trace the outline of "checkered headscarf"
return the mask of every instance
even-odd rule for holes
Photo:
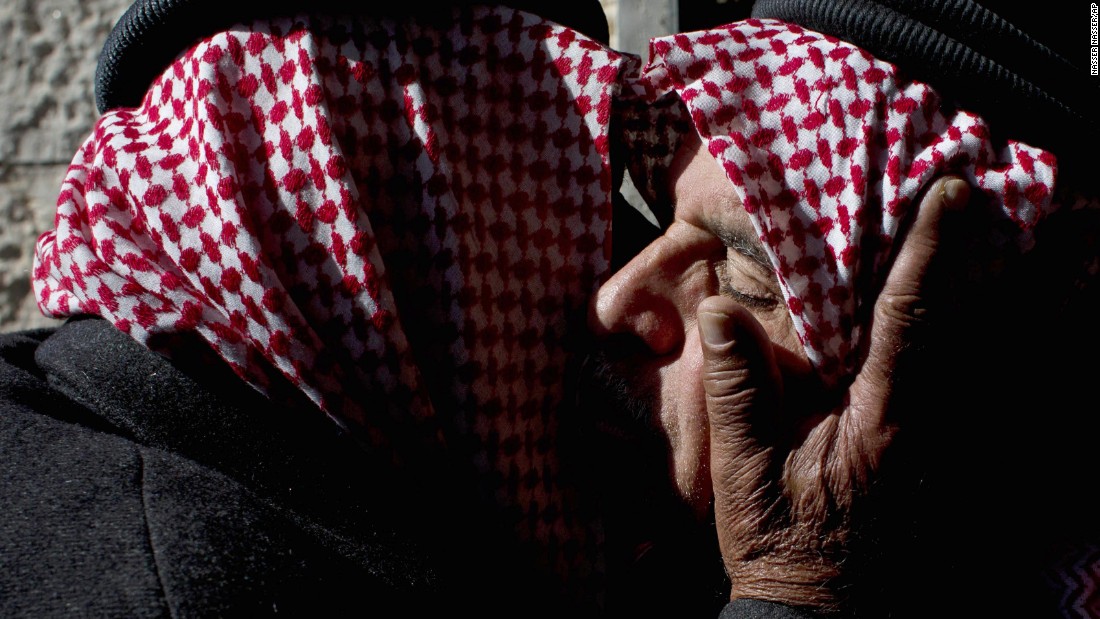
[[[75,157],[62,186],[55,228],[40,237],[33,280],[40,307],[50,316],[100,315],[142,343],[164,333],[195,332],[249,384],[269,395],[289,385],[342,425],[365,437],[376,449],[415,434],[435,448],[467,455],[489,497],[506,507],[521,538],[542,543],[581,538],[558,491],[554,414],[562,396],[566,316],[582,308],[609,267],[610,174],[608,132],[612,98],[619,85],[620,55],[574,31],[511,8],[457,8],[453,24],[438,26],[386,19],[306,17],[258,21],[211,36],[183,53],[150,87],[139,108],[108,111]],[[571,549],[577,562],[587,561],[581,548]]]
[[[726,171],[768,248],[807,354],[827,378],[840,379],[856,367],[865,306],[875,296],[897,235],[922,187],[944,170],[959,172],[997,202],[1025,235],[1050,207],[1055,164],[1049,154],[1014,142],[995,148],[981,119],[965,112],[943,112],[937,94],[849,44],[778,22],[755,19],[720,29],[655,40],[648,69],[573,31],[507,8],[469,8],[444,28],[387,20],[342,21],[318,16],[255,22],[212,36],[186,51],[153,84],[139,107],[106,113],[73,161],[59,197],[56,227],[39,240],[33,282],[40,307],[50,316],[98,314],[143,343],[161,333],[196,332],[249,384],[271,394],[288,385],[342,425],[383,446],[398,430],[471,455],[491,497],[510,510],[521,539],[539,540],[562,575],[584,562],[590,546],[556,542],[587,539],[558,483],[555,413],[561,400],[567,315],[583,307],[609,268],[611,100],[621,100],[634,180],[650,178],[669,158],[676,127],[695,129]]]
[[[649,199],[658,200],[681,130],[697,131],[736,189],[772,261],[804,351],[826,380],[834,383],[852,375],[860,362],[860,345],[870,306],[880,290],[899,233],[911,215],[920,191],[939,175],[952,171],[979,188],[1014,225],[1023,245],[1029,244],[1031,228],[1051,209],[1056,163],[1052,154],[1012,140],[995,146],[985,121],[970,112],[945,110],[939,96],[928,85],[905,78],[896,68],[843,41],[779,21],[752,19],[715,29],[652,40],[650,64],[631,86],[634,99],[623,96],[630,171]],[[680,123],[656,116],[681,113]]]

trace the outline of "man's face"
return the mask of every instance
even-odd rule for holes
[[[674,219],[667,230],[601,287],[590,307],[589,323],[604,348],[606,372],[617,377],[621,411],[608,414],[630,414],[667,436],[672,479],[678,492],[699,515],[712,499],[709,474],[708,425],[702,378],[702,355],[695,312],[702,299],[719,294],[731,297],[751,312],[770,336],[784,377],[808,376],[810,371],[773,270],[749,218],[726,175],[695,135],[679,149],[671,170],[669,194],[674,205]]]

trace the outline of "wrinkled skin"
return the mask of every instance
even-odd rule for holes
[[[933,269],[946,212],[963,208],[969,188],[959,179],[941,179],[927,190],[874,308],[866,361],[845,393],[827,393],[817,382],[799,344],[778,284],[751,244],[756,234],[723,171],[695,138],[680,148],[671,176],[675,217],[669,228],[602,287],[590,307],[589,326],[610,348],[625,351],[609,355],[606,372],[619,376],[620,399],[631,402],[633,414],[665,438],[669,456],[669,475],[676,492],[696,516],[703,520],[711,504],[724,565],[732,583],[730,597],[765,599],[809,608],[834,609],[843,602],[844,562],[851,538],[853,509],[869,489],[906,415],[905,391],[921,377],[921,340],[938,270]]]

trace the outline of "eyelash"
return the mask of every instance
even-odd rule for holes
[[[728,267],[724,259],[715,264],[714,270],[718,283],[720,293],[731,298],[747,308],[765,311],[769,311],[773,309],[778,305],[778,301],[772,297],[764,297],[753,295],[749,295],[734,288],[730,285],[728,275]]]

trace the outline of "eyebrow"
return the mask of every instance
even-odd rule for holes
[[[758,266],[771,278],[776,279],[775,270],[758,238],[754,235],[747,234],[742,230],[731,228],[720,223],[715,225],[715,233],[727,247],[748,258]]]

